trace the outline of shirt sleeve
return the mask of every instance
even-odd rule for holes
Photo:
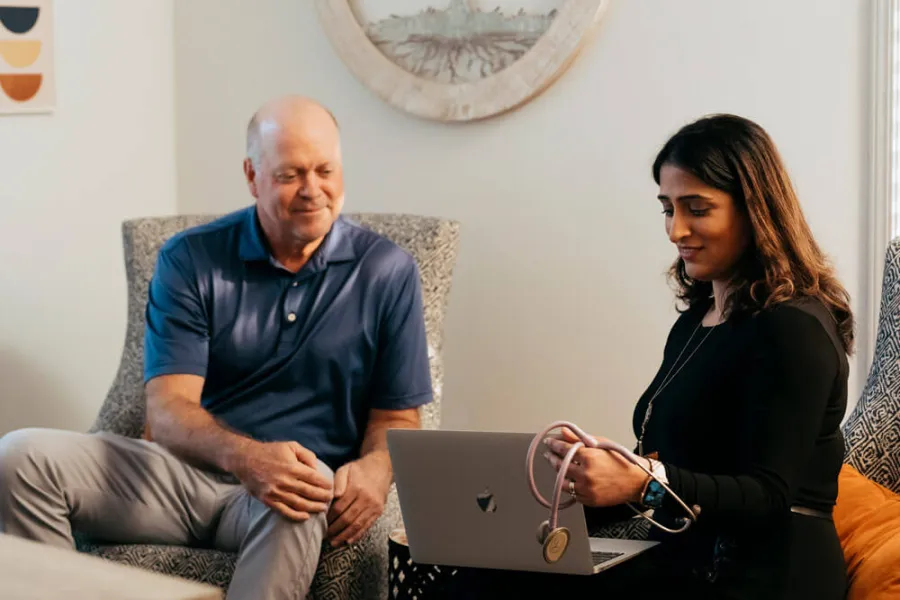
[[[165,244],[159,253],[154,273],[149,284],[148,299],[145,311],[146,322],[144,344],[144,382],[162,375],[177,374],[190,374],[205,377],[208,363],[209,331],[207,315],[201,296],[197,279],[186,244],[182,242],[175,244]]]
[[[838,349],[817,318],[797,308],[784,306],[759,315],[757,343],[753,347],[741,390],[734,390],[743,407],[744,423],[739,425],[746,430],[749,443],[745,456],[743,473],[733,475],[697,473],[669,464],[665,465],[670,488],[689,505],[699,505],[703,514],[750,523],[787,510],[796,491],[799,474],[806,465],[815,446],[835,381],[841,372]],[[666,509],[679,513],[683,510],[672,498],[665,498]]]
[[[399,410],[417,407],[431,402],[433,395],[421,284],[418,267],[412,258],[405,255],[408,259],[396,272],[390,285],[395,291],[379,329],[378,356],[375,367],[371,400],[371,408],[385,410]]]

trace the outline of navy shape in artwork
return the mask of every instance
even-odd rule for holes
[[[32,29],[36,23],[38,18],[40,9],[37,7],[13,6],[0,7],[0,23],[13,33],[18,34],[22,34],[26,33]]]

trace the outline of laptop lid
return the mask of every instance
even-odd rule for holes
[[[551,565],[544,561],[537,537],[540,524],[549,518],[549,510],[540,504],[530,492],[525,468],[526,454],[534,434],[518,433],[391,429],[387,433],[388,445],[412,560],[422,564],[548,572],[589,574],[593,572],[590,544],[582,505],[577,504],[559,512],[559,524],[570,529],[571,537],[567,551],[560,561]],[[550,500],[556,473],[541,455],[534,462],[535,480],[542,495]]]

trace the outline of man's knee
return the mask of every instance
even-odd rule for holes
[[[9,494],[19,490],[25,484],[34,485],[36,479],[46,473],[45,467],[52,462],[55,451],[59,446],[60,432],[50,429],[29,428],[12,431],[0,438],[0,501],[5,500]]]
[[[308,519],[301,521],[293,520],[283,515],[274,509],[268,507],[264,508],[269,525],[269,535],[288,543],[293,542],[299,542],[303,545],[307,542],[319,544],[324,538],[328,527],[327,512],[331,505],[329,501],[326,505],[326,511],[310,513]],[[334,471],[319,459],[317,466],[319,472],[333,482],[334,478]]]

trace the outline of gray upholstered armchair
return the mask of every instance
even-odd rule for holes
[[[91,431],[108,431],[131,437],[141,437],[145,422],[145,400],[142,383],[144,316],[148,287],[160,245],[180,230],[212,220],[215,215],[135,219],[122,224],[128,292],[128,316],[126,338],[118,373]],[[459,226],[455,221],[408,215],[348,214],[350,219],[387,237],[412,254],[420,268],[431,370],[435,391],[435,401],[422,409],[423,428],[439,428],[442,379],[441,353],[443,320],[458,248]],[[311,593],[312,598],[385,598],[387,594],[388,533],[402,524],[396,490],[392,487],[385,513],[362,540],[353,546],[335,549],[325,544]],[[210,549],[146,545],[104,545],[79,537],[79,549],[112,560],[227,588],[235,563],[235,555]]]

